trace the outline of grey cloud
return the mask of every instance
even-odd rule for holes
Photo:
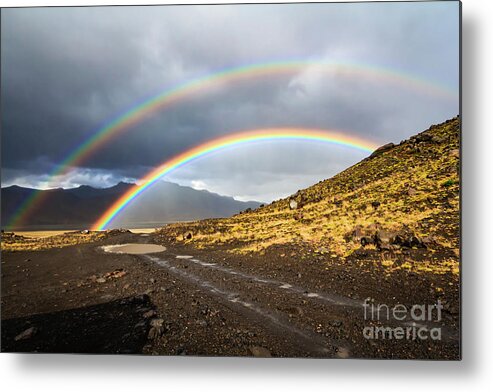
[[[458,3],[452,2],[418,3],[317,4],[160,7],[124,7],[11,9],[2,11],[2,185],[22,179],[36,185],[78,145],[109,120],[156,93],[194,78],[229,67],[272,60],[323,58],[361,64],[375,64],[418,75],[457,90],[458,82]],[[429,97],[391,85],[383,85],[360,78],[343,78],[328,75],[307,77],[302,72],[221,85],[188,97],[138,123],[96,152],[72,173],[79,182],[84,180],[82,173],[97,173],[98,183],[104,185],[124,179],[138,178],[148,170],[171,156],[206,140],[238,130],[284,126],[344,129],[380,142],[399,141],[420,130],[457,114],[459,102]],[[312,154],[308,153],[294,167],[284,147],[270,149],[270,159],[266,160],[261,148],[236,157],[243,165],[227,162],[226,158],[185,168],[173,178],[180,183],[205,182],[217,192],[240,197],[253,197],[266,200],[307,185],[316,178],[322,179],[361,159],[362,155],[342,154],[330,147]],[[248,178],[253,172],[259,183],[249,183]],[[244,165],[249,160],[263,165]],[[59,184],[68,184],[65,178]]]

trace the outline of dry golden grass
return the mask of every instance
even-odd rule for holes
[[[173,236],[180,241],[184,230],[193,232],[193,238],[188,241],[201,248],[230,244],[233,252],[260,252],[273,245],[300,243],[308,244],[314,247],[327,246],[334,253],[341,257],[349,257],[360,245],[344,238],[357,226],[367,227],[376,224],[387,230],[395,231],[406,229],[422,237],[433,236],[436,245],[453,253],[458,254],[459,194],[458,158],[459,138],[459,119],[455,118],[425,131],[425,136],[408,140],[388,151],[359,163],[331,178],[299,192],[293,196],[302,207],[295,210],[289,209],[289,197],[251,212],[240,214],[228,219],[219,219],[172,225],[162,230],[163,235]],[[391,259],[382,261],[382,265],[389,270],[404,269],[441,273],[445,271],[458,271],[458,259],[436,263],[406,263],[396,266]],[[377,207],[372,206],[375,201],[381,204]]]
[[[98,241],[106,238],[106,232],[91,232],[86,234],[79,232],[67,232],[67,233],[48,236],[40,236],[26,237],[17,235],[13,236],[9,233],[2,234],[2,241],[1,245],[2,251],[33,251],[64,247]]]
[[[42,230],[40,231],[16,231],[15,234],[28,238],[43,238],[50,237],[67,233],[71,232],[67,230]]]
[[[388,267],[388,272],[391,272],[401,270],[406,270],[411,271],[417,273],[421,273],[425,272],[440,275],[450,273],[456,276],[460,275],[459,274],[459,261],[456,259],[450,259],[442,260],[438,263],[433,263],[429,261],[416,261],[409,259],[403,263],[399,265],[390,264],[384,267]]]

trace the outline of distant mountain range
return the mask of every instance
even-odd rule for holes
[[[229,197],[168,182],[162,181],[153,185],[152,189],[141,194],[138,200],[127,207],[124,212],[113,221],[111,227],[134,227],[157,226],[170,222],[195,220],[216,217],[228,217],[248,208],[256,208],[261,204],[257,202],[242,202]],[[116,200],[134,184],[121,183],[109,188],[94,188],[90,186],[82,186],[70,189],[53,189],[39,191],[46,194],[40,196],[43,201],[38,209],[28,216],[19,229],[37,229],[61,227],[68,229],[79,229],[87,228]],[[2,228],[8,223],[17,209],[28,196],[36,190],[13,185],[1,189],[1,216]]]

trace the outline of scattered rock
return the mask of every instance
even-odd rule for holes
[[[420,248],[424,248],[426,247],[422,240],[416,236],[414,235],[410,235],[407,239],[407,241],[404,241],[404,246],[407,246],[413,248],[413,247]]]
[[[374,244],[374,241],[372,237],[368,236],[363,236],[360,238],[360,242],[363,247],[368,246],[366,245]]]
[[[186,349],[182,346],[180,347],[176,350],[176,355],[178,355],[182,356],[187,355]]]
[[[164,324],[164,319],[160,318],[155,318],[151,320],[150,325],[153,327],[162,327]]]
[[[207,316],[210,312],[210,310],[208,306],[207,305],[203,305],[200,310],[200,313],[205,316],[206,314]]]
[[[406,246],[406,241],[404,237],[400,234],[396,234],[390,239],[390,243],[393,245],[402,246]]]
[[[388,143],[376,149],[370,156],[370,158],[372,158],[382,154],[383,153],[390,150],[395,147],[395,144],[393,143]]]
[[[331,320],[329,323],[330,326],[338,328],[338,327],[342,326],[342,321],[340,320]]]
[[[155,339],[163,335],[166,331],[166,329],[164,325],[164,319],[160,318],[156,318],[151,320],[150,325],[151,327],[148,334],[148,338],[151,339]]]
[[[374,242],[378,249],[383,249],[387,250],[390,249],[390,245],[393,244],[393,240],[397,233],[384,230],[380,229],[381,230],[377,230],[374,236]]]
[[[17,341],[31,339],[37,332],[37,328],[33,326],[25,330],[16,336],[15,336],[14,340]]]
[[[190,231],[188,231],[183,234],[183,240],[191,240],[193,237],[193,233]]]
[[[343,347],[338,347],[336,350],[336,357],[341,359],[345,359],[349,358],[349,350]]]
[[[161,334],[158,328],[151,327],[148,333],[148,339],[153,340],[161,336]]]
[[[272,356],[271,355],[270,351],[266,348],[259,346],[250,346],[249,349],[250,353],[255,357],[269,358]]]
[[[425,247],[428,247],[426,246],[430,245],[436,244],[436,238],[432,235],[424,237],[422,240],[421,240]]]
[[[295,316],[301,316],[303,315],[303,311],[301,307],[295,306],[285,309],[285,310],[289,315],[290,317]]]
[[[439,144],[444,143],[448,140],[447,139],[446,137],[441,137],[434,135],[436,136],[432,136],[431,141],[432,143]]]
[[[157,312],[156,311],[151,309],[151,310],[146,311],[143,315],[143,317],[147,319],[152,317],[156,316]]]
[[[201,326],[203,327],[207,327],[208,324],[206,320],[196,320],[196,324]]]
[[[120,302],[123,304],[127,303],[131,304],[140,305],[144,305],[150,303],[150,299],[149,295],[145,294],[141,294],[130,298],[124,299]]]
[[[141,321],[136,324],[135,323],[134,329],[141,330],[146,328],[147,327],[147,323],[145,321]]]
[[[355,227],[352,231],[346,234],[345,238],[347,242],[351,241],[360,243],[363,248],[369,245],[375,245],[379,251],[386,250],[399,249],[403,247],[410,248],[426,248],[427,244],[432,244],[434,241],[433,237],[427,238],[424,240],[420,238],[410,231],[403,229],[398,231],[394,231],[383,229],[379,224],[372,224],[364,228],[359,225]]]
[[[109,272],[103,275],[104,278],[107,279],[117,279],[122,277],[126,275],[127,273],[127,272],[120,268],[110,272]]]
[[[122,269],[116,269],[116,270],[109,272],[106,273],[101,276],[92,275],[89,279],[90,280],[97,283],[105,283],[109,280],[121,278],[127,274],[127,272]]]
[[[131,233],[131,231],[127,229],[113,229],[106,231],[106,233],[109,236],[117,235],[125,233]]]
[[[365,235],[363,231],[363,227],[360,225],[356,225],[353,230],[347,233],[346,234],[344,237],[345,241],[348,242],[353,241],[357,242]]]
[[[454,305],[450,306],[449,307],[448,312],[451,314],[456,315],[454,314],[459,314],[459,307]]]
[[[428,133],[421,133],[411,138],[411,140],[413,140],[417,142],[417,143],[426,142],[432,141],[432,135]]]
[[[294,199],[293,198],[289,200],[289,206],[291,210],[299,208],[298,207],[298,202]]]

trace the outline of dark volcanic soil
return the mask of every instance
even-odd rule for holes
[[[389,278],[385,274],[365,272],[355,265],[335,266],[327,270],[317,254],[300,261],[295,250],[284,247],[273,247],[264,255],[234,255],[223,250],[202,251],[189,247],[166,244],[166,251],[147,255],[113,254],[102,251],[101,245],[132,243],[157,243],[153,235],[123,233],[98,242],[41,251],[2,252],[2,351],[108,353],[136,353],[170,355],[247,356],[366,358],[409,358],[456,359],[460,358],[459,339],[458,293],[443,299],[447,306],[440,322],[423,321],[418,327],[441,327],[441,340],[365,339],[363,329],[379,322],[365,319],[362,304],[366,297],[374,298],[374,302],[389,305],[436,304],[437,297],[429,291],[434,279],[411,274]],[[380,325],[407,328],[413,324],[408,320],[383,320]]]

